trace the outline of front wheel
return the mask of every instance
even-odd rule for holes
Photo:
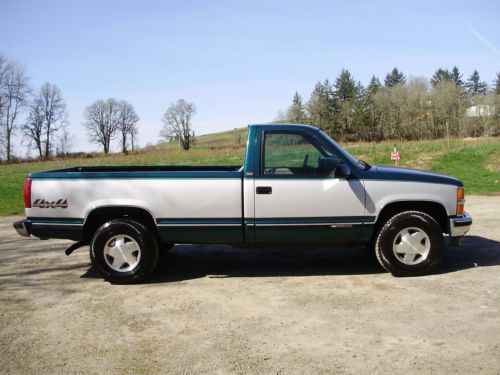
[[[113,283],[137,283],[145,280],[152,272],[157,264],[159,251],[156,236],[146,227],[140,223],[133,220],[125,219],[118,219],[109,221],[100,227],[93,236],[90,247],[90,255],[92,263],[103,276],[107,280]]]
[[[407,211],[398,214],[389,219],[378,233],[375,243],[375,253],[379,262],[384,268],[395,276],[417,276],[429,274],[438,266],[444,255],[444,247],[442,230],[438,223],[430,216],[425,213],[417,211]]]

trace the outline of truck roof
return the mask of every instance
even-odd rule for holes
[[[250,124],[249,127],[264,127],[274,129],[272,130],[278,129],[282,127],[286,127],[287,129],[294,128],[309,128],[309,129],[318,131],[320,129],[316,127],[308,124],[285,123],[262,123],[260,124]]]

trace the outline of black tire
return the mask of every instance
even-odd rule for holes
[[[425,213],[417,211],[406,211],[391,217],[379,231],[375,240],[375,254],[380,264],[388,271],[395,276],[399,277],[427,275],[433,271],[440,263],[444,255],[444,243],[442,229],[435,219]],[[401,243],[402,238],[399,234],[406,230],[413,234],[421,231],[427,235],[427,238],[422,239],[422,246],[428,246],[427,241],[429,244],[427,255],[423,256],[418,254],[414,256],[414,262],[419,262],[416,264],[406,264],[402,254],[397,254],[397,242]],[[412,263],[411,259],[406,263]]]
[[[128,219],[116,219],[108,222],[101,226],[95,233],[91,241],[90,248],[90,257],[92,263],[103,277],[111,283],[122,284],[130,284],[142,282],[148,278],[155,268],[158,261],[159,250],[157,238],[149,229],[142,224],[136,221]],[[134,240],[140,249],[140,257],[136,257],[137,264],[132,269],[120,271],[113,269],[110,264],[109,255],[105,255],[105,247],[112,238],[120,235],[126,236],[129,241]]]

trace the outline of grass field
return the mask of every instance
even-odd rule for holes
[[[228,164],[235,165],[243,163],[246,137],[246,128],[197,137],[197,144],[190,151],[179,150],[178,144],[163,144],[147,148],[128,154],[95,155],[91,157],[66,159],[47,161],[0,165],[0,215],[19,214],[23,212],[23,200],[22,193],[25,176],[30,172],[81,165],[160,165],[164,164],[183,165],[215,165]],[[400,166],[437,171],[460,178],[464,183],[467,194],[483,194],[500,193],[500,138],[476,138],[478,139],[437,140],[426,141],[396,142],[401,155]],[[370,163],[391,165],[390,155],[394,142],[382,142],[380,143],[365,143],[343,144],[346,149],[355,156]]]

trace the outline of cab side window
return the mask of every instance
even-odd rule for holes
[[[313,142],[308,137],[298,133],[276,132],[265,133],[264,140],[263,175],[288,176],[295,176],[320,175],[319,160],[325,156],[321,150],[313,144]]]

